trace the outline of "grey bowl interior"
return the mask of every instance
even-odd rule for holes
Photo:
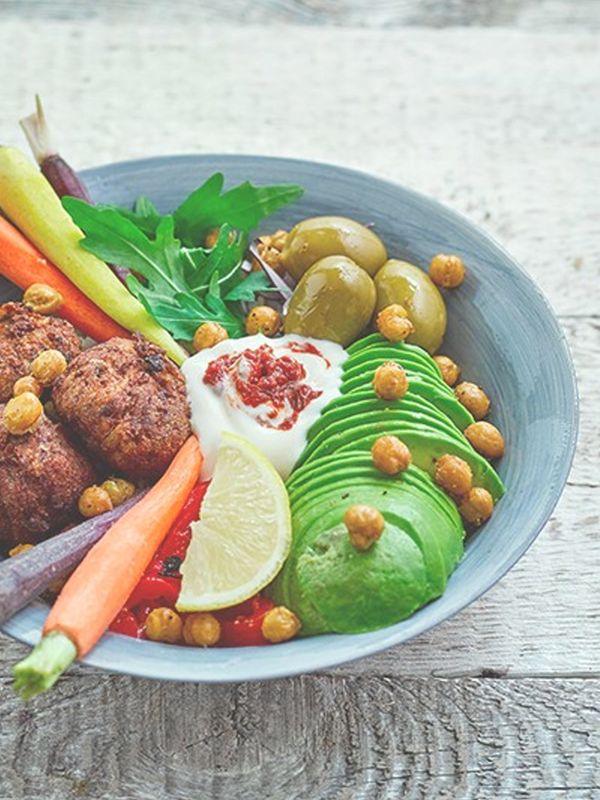
[[[445,595],[405,621],[383,630],[354,636],[334,635],[298,640],[277,647],[199,650],[137,641],[108,633],[85,662],[110,670],[171,680],[232,681],[279,677],[331,666],[401,643],[440,623],[476,599],[509,570],[531,544],[551,514],[566,481],[576,444],[578,407],[574,370],[563,334],[546,299],[520,266],[494,241],[466,219],[425,196],[368,175],[338,167],[310,162],[255,156],[206,155],[170,157],[108,165],[84,173],[94,200],[130,204],[140,193],[149,196],[162,211],[168,211],[212,172],[222,171],[231,185],[248,179],[255,183],[296,182],[306,187],[302,200],[270,219],[267,228],[289,227],[297,220],[317,214],[340,214],[373,224],[392,255],[425,266],[436,252],[460,253],[468,268],[467,280],[459,290],[447,294],[449,324],[443,350],[462,364],[464,378],[481,384],[492,398],[491,420],[505,433],[507,452],[498,469],[508,488],[492,519],[467,542],[464,559],[450,579]],[[35,643],[46,612],[44,604],[34,603],[7,623],[3,630],[24,642]],[[0,285],[0,300],[12,293],[5,283]]]

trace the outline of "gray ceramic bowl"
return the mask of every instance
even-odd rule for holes
[[[436,252],[460,253],[468,267],[467,279],[459,291],[448,293],[449,327],[443,350],[463,365],[464,377],[484,386],[493,400],[491,420],[505,433],[507,452],[498,469],[508,488],[492,519],[467,542],[465,557],[450,579],[445,595],[397,625],[368,634],[319,636],[271,647],[203,650],[156,644],[109,633],[84,661],[108,670],[161,679],[214,682],[250,680],[286,676],[332,666],[372,654],[412,638],[451,617],[489,589],[517,562],[544,526],[560,496],[570,468],[576,442],[578,407],[574,370],[563,334],[544,296],[518,264],[503,249],[468,220],[428,198],[392,183],[340,167],[295,160],[248,156],[204,155],[160,158],[110,165],[87,171],[84,176],[95,200],[130,204],[139,193],[151,197],[162,211],[168,211],[215,170],[223,171],[229,184],[248,179],[256,183],[297,182],[307,190],[301,201],[269,220],[269,228],[288,227],[301,218],[321,214],[339,214],[374,223],[390,254],[424,266]],[[47,608],[36,602],[10,620],[3,630],[23,642],[36,643]],[[9,293],[6,283],[0,287],[0,298],[5,300]]]

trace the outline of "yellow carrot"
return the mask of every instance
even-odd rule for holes
[[[107,264],[81,247],[82,232],[73,222],[45,177],[18,149],[0,146],[0,208],[40,251],[53,263],[91,300],[108,315],[127,330],[139,332],[163,349],[178,364],[183,363],[187,354],[165,329],[160,326],[117,278]]]

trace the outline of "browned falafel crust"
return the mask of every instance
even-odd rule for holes
[[[191,432],[185,382],[182,374],[161,349],[136,334],[132,339],[115,338],[86,350],[76,357],[53,386],[52,397],[57,414],[82,440],[90,452],[98,456],[111,468],[135,480],[155,479],[163,473]]]
[[[86,457],[75,448],[60,425],[43,415],[39,424],[32,432],[19,436],[10,435],[0,422],[0,541],[13,545],[21,543],[35,543],[59,531],[77,517],[77,504],[81,492],[96,480],[95,471]],[[0,404],[0,420],[5,406]]]
[[[43,315],[30,311],[23,303],[9,302],[0,306],[0,402],[4,402],[12,396],[14,383],[21,377],[28,374],[30,362],[42,351],[48,349],[61,350],[68,362],[81,351],[81,340],[74,327],[68,321],[55,317]]]

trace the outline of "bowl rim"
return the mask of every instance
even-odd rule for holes
[[[536,282],[514,257],[488,232],[462,213],[427,195],[412,188],[369,172],[325,161],[256,154],[220,153],[163,155],[110,162],[81,170],[82,179],[101,179],[105,173],[115,170],[123,172],[187,162],[197,164],[218,161],[241,165],[247,162],[266,161],[281,165],[292,164],[297,168],[319,169],[357,180],[376,182],[380,187],[402,192],[407,198],[426,204],[435,212],[443,214],[461,226],[466,226],[493,247],[520,275],[540,301],[563,349],[565,388],[571,395],[570,416],[567,421],[569,434],[563,441],[563,456],[554,494],[548,497],[535,525],[514,550],[508,562],[490,572],[482,587],[467,593],[440,619],[430,620],[413,631],[396,630],[396,625],[365,634],[330,634],[313,639],[335,639],[341,645],[333,650],[302,652],[301,658],[293,658],[296,645],[309,640],[296,640],[276,647],[216,648],[210,652],[225,655],[215,663],[211,661],[191,663],[174,675],[167,675],[158,668],[160,661],[146,655],[175,654],[190,648],[137,640],[128,641],[140,650],[122,661],[117,657],[122,635],[108,632],[99,643],[80,663],[106,671],[139,677],[178,682],[213,683],[232,683],[283,678],[331,668],[358,660],[406,642],[449,620],[481,597],[509,572],[528,550],[544,528],[562,496],[575,456],[579,430],[580,402],[575,366],[565,333],[551,304]],[[2,625],[0,630],[20,642],[33,645],[39,640],[41,624],[48,610],[46,605],[36,600]],[[230,674],[220,672],[229,662],[232,667],[252,651],[273,655],[259,660],[247,674],[234,669]],[[344,648],[344,641],[353,643]],[[359,642],[359,637],[371,640]]]

